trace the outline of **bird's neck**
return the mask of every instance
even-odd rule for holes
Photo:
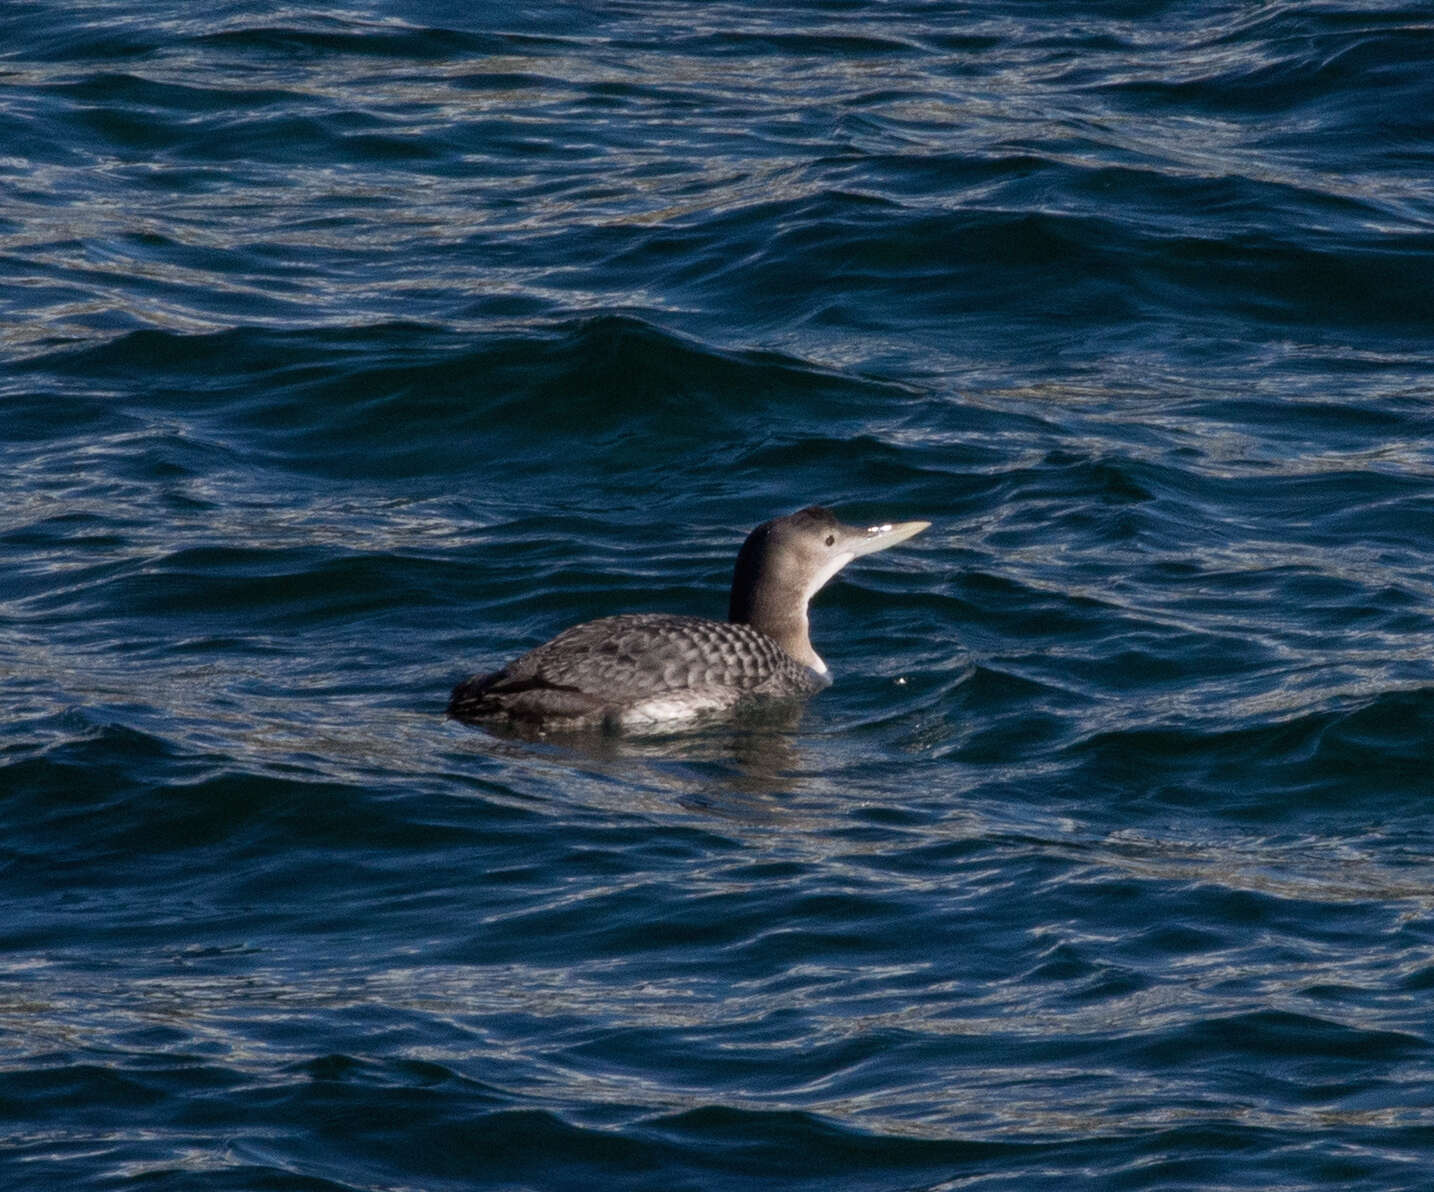
[[[821,674],[826,674],[828,668],[810,644],[807,611],[805,602],[795,608],[789,599],[785,601],[771,600],[760,586],[745,599],[738,598],[735,592],[728,619],[735,623],[746,624],[770,637],[795,661]]]

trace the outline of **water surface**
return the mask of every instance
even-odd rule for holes
[[[234,1],[205,9],[112,2],[8,4],[0,15],[0,952],[0,1180],[7,1188],[344,1189],[1204,1189],[1423,1189],[1434,1144],[1431,750],[1434,739],[1434,418],[1429,401],[1434,307],[1434,23],[1415,5],[897,3],[305,6]],[[812,639],[838,680],[799,714],[657,739],[509,742],[443,719],[448,687],[584,618],[631,610],[722,615],[734,552],[754,523],[820,500],[854,521],[930,518],[926,535],[848,568],[815,602]]]

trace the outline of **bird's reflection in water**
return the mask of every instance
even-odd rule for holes
[[[763,701],[728,715],[690,725],[685,731],[643,735],[606,732],[538,733],[486,725],[475,737],[498,755],[515,761],[542,758],[609,787],[620,783],[628,800],[656,796],[702,814],[752,821],[770,821],[787,817],[786,800],[805,785],[808,760],[799,730],[807,709],[802,700]]]

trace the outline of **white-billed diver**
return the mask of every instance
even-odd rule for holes
[[[500,722],[529,731],[660,728],[708,714],[727,711],[751,699],[807,696],[830,684],[829,671],[808,640],[808,602],[829,579],[855,558],[891,547],[926,529],[930,522],[914,521],[861,528],[842,524],[829,509],[814,506],[761,524],[746,538],[735,563],[727,622],[685,615],[631,614],[606,617],[576,625],[492,673],[472,677],[454,688],[447,713],[464,721]]]

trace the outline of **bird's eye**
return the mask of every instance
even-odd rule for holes
[[[829,535],[826,537],[825,544],[826,546],[830,547],[834,545],[835,539],[834,535]]]

